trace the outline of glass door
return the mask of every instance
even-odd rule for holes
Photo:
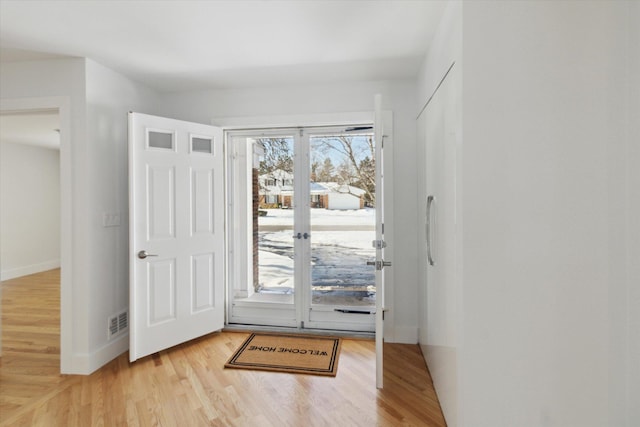
[[[366,262],[375,259],[375,248],[371,245],[375,238],[376,213],[375,208],[375,151],[372,129],[367,126],[360,127],[325,129],[309,129],[304,142],[309,151],[309,193],[310,255],[307,261],[311,269],[305,296],[305,324],[313,328],[373,331],[376,293],[375,282],[375,269]]]
[[[243,133],[235,132],[228,137],[229,203],[229,294],[228,323],[362,331],[374,331],[375,323],[374,317],[376,296],[374,267],[366,263],[376,258],[372,242],[375,238],[375,148],[371,126],[346,128],[312,128],[288,130],[271,130]]]
[[[295,327],[299,326],[296,290],[300,275],[295,266],[300,244],[293,236],[296,212],[295,159],[300,138],[296,132],[284,131],[236,132],[227,136],[228,206],[228,298],[227,323]]]

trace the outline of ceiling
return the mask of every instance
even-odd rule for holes
[[[415,76],[444,9],[446,1],[424,0],[335,0],[283,1],[279,0],[123,1],[42,1],[0,0],[0,61],[5,62],[73,56],[89,58],[162,92],[217,88],[260,87],[345,81],[408,78]]]
[[[3,112],[0,116],[0,142],[5,143],[24,144],[56,150],[60,148],[59,121],[58,110],[44,110],[36,111],[32,110],[23,112]]]

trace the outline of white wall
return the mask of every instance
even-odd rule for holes
[[[0,141],[0,253],[1,281],[60,267],[60,193],[59,150],[50,149],[22,144],[17,144],[6,141]]]
[[[608,137],[606,72],[606,29],[589,6],[570,7],[563,3],[544,5],[524,3],[509,7],[484,3],[464,6],[464,212],[464,351],[461,384],[461,425],[494,426],[525,425],[560,426],[570,425],[595,426],[607,425],[608,310],[607,305],[607,193],[606,144]]]
[[[638,237],[638,100],[638,6],[632,2],[500,2],[480,1],[463,3],[463,72],[462,245],[463,251],[459,354],[457,426],[638,426],[639,341],[638,312]]]
[[[164,115],[175,118],[210,124],[213,118],[303,115],[373,111],[374,94],[379,93],[383,94],[383,109],[393,110],[394,140],[393,151],[389,157],[393,159],[393,190],[389,197],[394,197],[395,218],[388,218],[391,223],[384,227],[391,232],[395,241],[403,243],[393,248],[393,282],[389,289],[387,301],[392,305],[385,322],[386,340],[417,343],[417,305],[415,296],[417,291],[416,246],[416,192],[414,152],[415,148],[415,82],[402,80],[389,82],[364,82],[327,85],[234,90],[222,90],[182,93],[173,93],[163,96]]]
[[[618,339],[614,334],[628,328],[629,307],[624,296],[633,284],[619,272],[628,270],[624,235],[631,231],[621,218],[627,202],[625,162],[630,119],[624,97],[632,87],[628,78],[627,59],[638,55],[638,46],[627,45],[630,2],[551,3],[521,2],[507,6],[497,1],[464,6],[464,205],[465,349],[463,389],[464,420],[475,425],[618,425],[633,403],[623,398],[629,383],[624,334]],[[499,414],[487,408],[500,399]]]
[[[128,335],[122,335],[110,342],[107,338],[107,319],[129,307],[128,200],[128,132],[127,111],[142,111],[152,114],[156,113],[157,94],[148,88],[91,60],[86,60],[86,102],[87,112],[86,131],[88,147],[86,161],[89,171],[86,177],[87,188],[84,211],[87,222],[86,237],[90,243],[88,247],[89,287],[88,301],[90,312],[87,332],[89,339],[89,353],[87,370],[92,371],[128,349]],[[104,214],[120,216],[120,226],[105,227],[103,221]]]

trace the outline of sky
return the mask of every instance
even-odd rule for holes
[[[322,164],[327,157],[331,159],[332,164],[336,167],[343,163],[345,155],[337,150],[328,149],[323,142],[326,141],[334,141],[336,140],[329,136],[315,137],[311,136],[311,147],[310,154],[312,163],[315,161]],[[349,135],[352,139],[352,146],[358,162],[362,160],[366,157],[371,157],[371,155],[368,143],[368,138],[374,135]],[[289,149],[293,154],[294,144],[294,138],[289,136],[283,136],[278,139],[285,139],[289,145]]]

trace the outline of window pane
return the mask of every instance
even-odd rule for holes
[[[254,227],[254,235],[257,240],[257,256],[258,262],[255,267],[256,285],[255,292],[263,294],[270,294],[293,295],[294,289],[294,255],[293,222],[294,218],[293,155],[293,138],[288,137],[280,138],[258,138],[254,143],[259,144],[262,152],[255,172],[257,175],[254,184],[254,198],[258,212],[257,221]]]
[[[192,145],[192,152],[211,153],[213,152],[213,140],[210,138],[192,137],[191,141]]]
[[[173,150],[173,133],[160,132],[156,131],[148,131],[148,146],[152,148],[168,149]]]
[[[311,273],[311,293],[313,305],[325,305],[373,307],[376,299],[375,270],[367,262],[375,259],[376,253],[370,242],[376,239],[374,202],[375,194],[375,172],[373,134],[358,135],[314,136],[310,137],[311,179],[310,185]]]

